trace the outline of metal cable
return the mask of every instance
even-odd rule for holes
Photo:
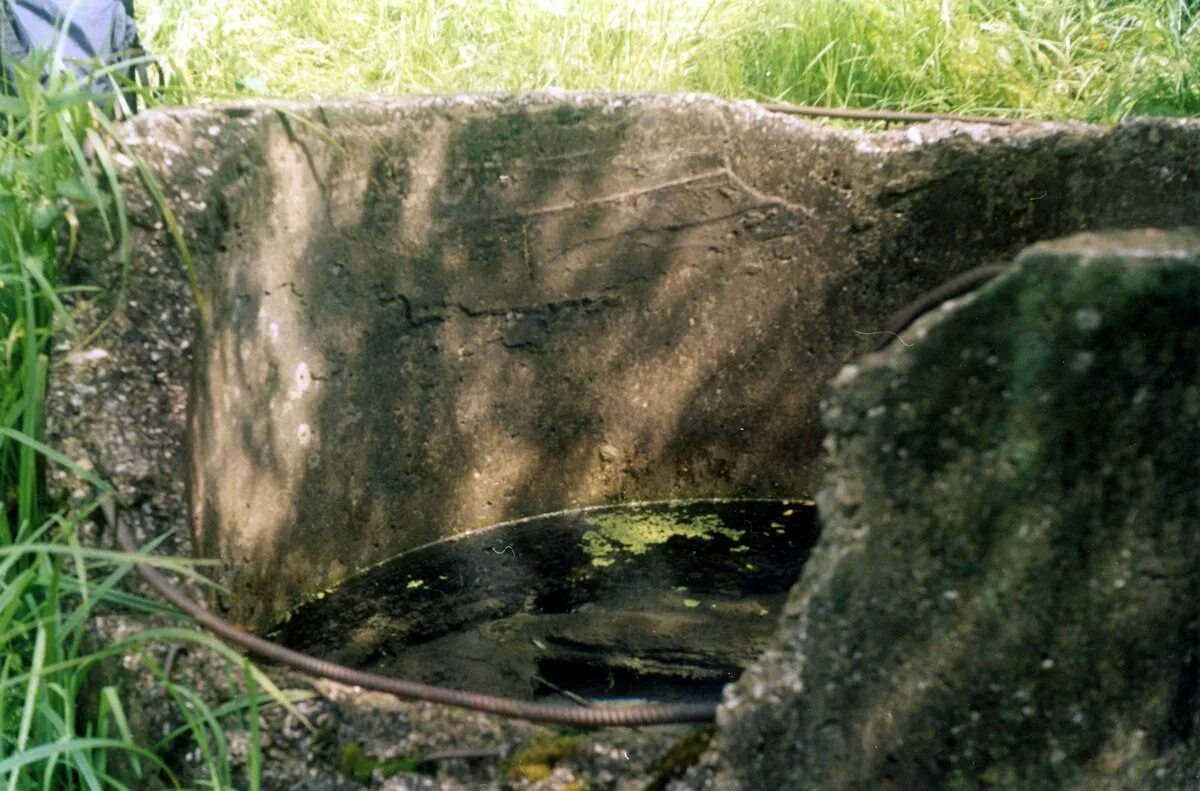
[[[239,629],[191,599],[158,571],[143,563],[135,563],[135,568],[144,580],[162,597],[197,621],[201,626],[228,642],[270,661],[344,684],[392,694],[405,699],[427,701],[537,722],[584,727],[625,727],[713,721],[718,703],[679,703],[580,707],[534,703],[505,697],[468,692],[392,678],[358,670],[298,652]],[[120,517],[112,495],[103,495],[101,507],[107,521],[114,527],[118,544],[123,551],[137,555],[138,550],[128,528]]]
[[[872,349],[878,352],[887,346],[924,313],[946,301],[971,291],[1008,269],[1008,264],[991,264],[973,268],[943,283],[937,287],[923,294],[889,318],[882,337]]]
[[[922,123],[936,121],[945,121],[999,125],[1011,125],[1021,122],[1021,119],[986,116],[898,111],[822,107],[771,102],[773,103],[759,103],[767,110],[784,114],[866,121],[879,121],[891,123]]]

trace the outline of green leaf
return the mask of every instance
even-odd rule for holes
[[[43,196],[29,207],[30,215],[34,229],[40,232],[45,230],[53,226],[59,218],[59,213],[56,206],[48,199]]]
[[[35,644],[33,655],[31,659],[31,669],[29,673],[24,704],[17,737],[16,748],[18,752],[25,749],[30,733],[37,704],[39,687],[42,681],[42,672],[46,651],[46,640],[47,636],[45,628],[39,625],[36,631]],[[14,773],[10,775],[8,787],[9,791],[15,789],[18,776]]]
[[[95,187],[86,180],[78,178],[58,180],[55,185],[56,192],[61,196],[73,201],[89,205],[102,206],[105,202],[104,197],[96,191]]]
[[[102,698],[105,706],[117,727],[118,731],[126,743],[133,744],[134,738],[115,686],[110,686],[103,687]],[[137,754],[134,753],[129,757],[136,777],[140,779],[142,775],[141,763]]]
[[[168,774],[178,787],[176,780],[168,767],[149,751],[118,740],[95,738],[73,738],[42,744],[0,760],[0,774],[10,773],[10,777],[19,777],[16,771],[23,767],[66,754],[76,754],[86,750],[97,749],[118,749],[136,754],[155,764],[158,768]]]
[[[27,115],[29,108],[24,99],[14,96],[0,96],[0,113],[11,116],[23,117]]]
[[[63,94],[50,95],[46,96],[46,109],[50,114],[74,107],[97,102],[103,99],[101,95],[88,91],[77,91]]]
[[[4,426],[0,426],[0,437],[7,437],[27,446],[87,481],[103,492],[111,492],[111,488],[108,484],[93,473],[80,467],[63,454],[23,433]]]

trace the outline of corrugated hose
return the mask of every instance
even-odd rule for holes
[[[685,723],[711,722],[715,717],[718,703],[667,703],[659,704],[570,706],[538,703],[423,684],[362,671],[301,653],[242,630],[192,600],[161,573],[147,564],[138,562],[134,566],[142,578],[162,597],[220,638],[268,661],[344,684],[392,694],[403,699],[425,701],[542,723],[583,727],[630,727]],[[942,302],[970,291],[1007,269],[1006,265],[986,265],[967,271],[921,296],[891,318],[875,350],[884,348],[923,313]],[[120,514],[113,496],[105,493],[101,500],[102,513],[115,532],[118,544],[123,551],[136,555],[139,551]]]

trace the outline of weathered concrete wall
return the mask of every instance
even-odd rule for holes
[[[117,481],[146,529],[184,523],[183,480],[189,481],[196,552],[225,559],[241,620],[260,623],[354,569],[445,534],[562,507],[614,500],[730,495],[793,496],[814,490],[819,479],[817,403],[824,383],[847,359],[869,346],[888,313],[955,271],[1007,258],[1031,241],[1085,228],[1180,225],[1200,216],[1200,126],[1177,122],[1139,122],[1112,129],[1059,125],[996,128],[937,125],[875,135],[824,128],[738,104],[697,97],[544,95],[224,107],[147,113],[125,127],[161,178],[192,243],[204,304],[194,331],[185,280],[152,206],[141,196],[131,200],[138,235],[128,303],[99,345],[106,352],[61,368],[54,403],[56,428],[80,456]],[[80,273],[81,280],[114,279],[111,262]]]
[[[949,309],[932,312],[910,334],[917,342],[863,358],[839,372],[823,408],[830,468],[818,499],[824,532],[786,609],[776,645],[727,689],[711,766],[679,787],[720,789],[809,788],[1195,789],[1200,758],[1200,599],[1200,231],[1084,234],[1031,247],[1010,272]]]

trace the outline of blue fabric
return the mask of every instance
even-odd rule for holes
[[[137,45],[136,28],[122,0],[0,0],[0,59],[6,64],[24,58],[35,47],[52,51],[59,46],[63,63],[79,77],[81,85],[102,93],[115,90],[115,82],[108,76],[89,76],[93,69],[114,63],[130,56]]]

